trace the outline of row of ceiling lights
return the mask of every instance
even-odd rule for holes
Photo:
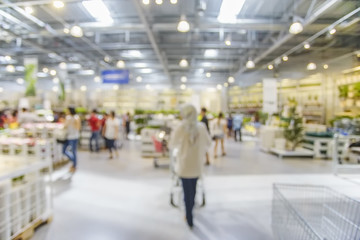
[[[163,0],[155,0],[155,2],[157,5],[161,5],[163,4]],[[150,4],[150,0],[142,0],[142,1],[144,5],[148,5]],[[178,1],[176,0],[170,0],[170,3],[173,4],[177,4]]]

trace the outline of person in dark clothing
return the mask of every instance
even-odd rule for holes
[[[201,119],[200,121],[204,123],[210,135],[210,132],[209,123],[206,115],[207,109],[203,107],[201,110]],[[209,155],[207,151],[206,154],[206,163],[204,164],[209,165],[210,165]]]
[[[229,115],[227,119],[228,136],[230,138],[232,134],[233,124],[233,119],[231,113],[229,113]]]

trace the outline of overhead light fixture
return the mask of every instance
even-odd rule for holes
[[[54,79],[53,77],[53,82],[54,84],[58,84],[60,80],[58,79],[60,78],[55,77]]]
[[[86,10],[99,22],[107,24],[111,24],[113,23],[113,19],[112,18],[109,10],[102,0],[85,0],[87,1],[82,1],[82,3]]]
[[[128,50],[126,51],[125,51],[121,54],[123,57],[134,58],[142,58],[143,56],[143,54],[138,50]]]
[[[234,77],[233,76],[229,76],[228,79],[229,84],[230,83],[234,83],[235,81]]]
[[[144,73],[146,74],[154,72],[153,71],[153,70],[149,68],[144,68],[146,69],[140,69],[139,72]]]
[[[245,2],[245,0],[223,0],[221,5],[219,14],[217,18],[220,23],[236,23],[237,15],[239,14],[243,7]]]
[[[78,71],[78,74],[81,75],[94,75],[95,73],[95,71],[90,69],[85,69],[87,70],[82,70]]]
[[[329,68],[328,64],[324,64],[323,67],[325,70]]]
[[[190,25],[188,21],[186,19],[185,15],[182,15],[179,22],[177,26],[177,30],[180,32],[188,32],[190,29]]]
[[[102,79],[98,76],[95,76],[94,78],[94,82],[99,83],[101,80]]]
[[[173,4],[177,4],[178,1],[176,0],[170,0],[170,3]]]
[[[296,21],[294,22],[290,25],[289,32],[292,34],[296,34],[294,35],[301,33],[303,30],[303,26],[301,22],[300,21]]]
[[[186,85],[185,84],[181,84],[180,87],[181,90],[185,90],[186,89]]]
[[[52,91],[56,92],[60,91],[59,90],[58,86],[53,86],[52,89]]]
[[[111,63],[111,59],[112,60],[110,56],[107,55],[104,57],[104,61],[109,63],[110,61]]]
[[[55,76],[57,72],[55,71],[57,70],[50,70],[50,74],[51,76]]]
[[[55,0],[54,2],[53,0],[53,5],[54,7],[60,9],[58,8],[63,8],[65,4],[64,3],[64,2],[59,0]]]
[[[149,5],[150,4],[150,0],[142,0],[143,4],[145,5]]]
[[[142,82],[142,77],[141,76],[137,76],[136,81],[138,82]]]
[[[3,58],[7,61],[11,61],[12,57],[11,59],[11,56],[8,55]]]
[[[83,31],[81,27],[76,25],[72,27],[71,26],[70,33],[73,37],[82,37],[83,35]]]
[[[274,68],[275,67],[271,64],[269,64],[268,67],[269,70],[273,70]]]
[[[181,78],[181,82],[186,83],[187,81],[187,77],[186,76],[182,76]]]
[[[282,59],[284,62],[288,61],[289,57],[288,59],[288,56],[284,55],[282,58]]]
[[[49,71],[49,69],[45,67],[41,70],[45,73],[48,73]]]
[[[226,81],[224,84],[224,88],[225,86],[227,88],[229,85]]]
[[[315,63],[312,62],[307,65],[307,70],[312,71],[312,70],[316,70],[317,67]]]
[[[69,34],[70,33],[70,29],[68,28],[64,28],[63,31],[65,34]]]
[[[63,70],[67,69],[67,64],[65,62],[61,62],[59,65],[59,68]]]
[[[205,51],[204,56],[209,58],[213,58],[217,56],[218,56],[218,50],[214,49],[208,49],[206,50]]]
[[[163,4],[163,0],[156,0],[156,2],[155,0],[156,4],[160,5]]]
[[[113,88],[113,90],[118,90],[119,88],[119,86],[118,85],[114,85]]]
[[[328,32],[332,35],[334,35],[335,34],[337,30],[334,28],[333,28]]]
[[[84,85],[83,84],[80,88],[80,90],[84,92],[85,91],[87,91],[87,87]]]
[[[180,63],[179,61],[179,66],[183,68],[189,67],[188,66],[189,64],[187,60],[185,59],[181,59]]]
[[[57,56],[57,54],[53,52],[52,52],[48,54],[48,57],[51,58],[56,58]]]
[[[246,64],[246,68],[251,69],[255,68],[255,64],[252,60],[248,60]]]
[[[210,78],[211,77],[211,73],[209,72],[207,72],[206,75],[207,78]]]
[[[15,67],[12,65],[7,65],[6,67],[6,71],[9,72],[13,73],[14,71],[15,73]]]
[[[116,65],[117,67],[121,69],[125,68],[125,62],[123,60],[119,60]]]
[[[25,12],[28,14],[33,14],[34,13],[34,9],[30,6],[26,6],[25,8]]]
[[[230,46],[231,46],[231,40],[225,40],[225,45]]]
[[[217,89],[220,90],[222,89],[222,85],[221,84],[217,84]]]
[[[310,49],[310,47],[311,47],[309,43],[305,43],[304,46],[305,49]]]
[[[43,72],[39,72],[35,75],[38,77],[43,78],[48,76],[48,74]]]
[[[17,83],[21,85],[24,84],[24,79],[20,78],[19,77],[16,81]]]

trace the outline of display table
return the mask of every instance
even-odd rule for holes
[[[270,152],[271,149],[274,148],[275,144],[275,139],[283,137],[283,128],[271,126],[261,126],[260,131],[259,139],[260,145],[260,149],[266,152]]]
[[[311,157],[311,159],[314,155],[314,152],[310,150],[302,148],[298,148],[294,151],[290,151],[281,149],[271,148],[271,152],[279,156],[280,160],[281,159],[285,157]]]

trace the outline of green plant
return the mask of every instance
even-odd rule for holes
[[[258,111],[259,121],[261,124],[265,125],[266,122],[269,116],[269,114],[261,111]]]
[[[344,86],[340,86],[338,87],[339,93],[339,97],[342,98],[346,98],[348,95],[349,90],[349,86],[347,85],[342,85]]]
[[[288,117],[286,118],[282,118],[283,123],[282,124],[282,125],[284,129],[284,136],[286,140],[290,143],[291,143],[291,150],[294,151],[298,145],[299,144],[301,143],[303,136],[303,128],[302,124],[303,120],[302,117],[299,116],[296,111],[297,104],[293,104],[295,103],[293,100],[295,99],[288,99],[292,101],[289,104]]]
[[[353,90],[354,94],[354,98],[360,98],[360,82],[358,82],[354,84]]]
[[[35,68],[36,68],[35,64],[30,64],[25,66],[25,74],[24,78],[27,84],[26,93],[25,91],[25,96],[36,96],[36,86],[37,79],[34,77],[35,73]]]

